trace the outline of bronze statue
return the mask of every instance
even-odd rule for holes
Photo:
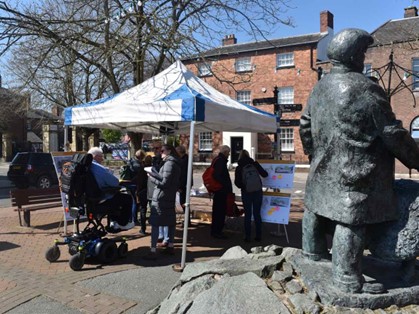
[[[381,284],[364,284],[362,273],[361,262],[366,242],[367,226],[398,219],[397,204],[394,189],[394,163],[396,158],[409,168],[419,169],[419,149],[409,133],[395,117],[384,91],[380,86],[362,74],[366,50],[374,40],[367,32],[359,29],[346,29],[335,35],[328,48],[328,55],[333,65],[330,74],[325,75],[314,87],[300,121],[300,133],[305,153],[310,156],[311,163],[306,187],[305,204],[306,208],[303,220],[303,239],[302,246],[304,255],[312,260],[319,260],[327,255],[326,232],[334,228],[332,252],[332,269],[334,286],[345,292],[356,293],[364,292],[380,293],[384,290]]]

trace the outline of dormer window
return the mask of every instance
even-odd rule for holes
[[[235,66],[235,71],[238,72],[245,72],[252,71],[251,57],[243,57],[241,58],[236,59]]]

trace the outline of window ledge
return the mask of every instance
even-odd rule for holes
[[[238,70],[234,71],[237,73],[235,74],[241,74],[252,73],[253,71],[251,68],[250,70],[246,70],[236,71]]]
[[[277,70],[284,69],[290,69],[295,68],[295,65],[289,65],[285,66],[277,66],[276,68]]]

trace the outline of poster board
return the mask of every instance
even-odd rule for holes
[[[271,192],[264,192],[261,210],[261,214],[262,222],[266,222],[280,224],[288,224],[291,204],[291,194],[287,193]]]
[[[61,170],[62,170],[62,166],[65,162],[70,161],[75,153],[85,153],[83,152],[53,152],[51,153],[53,160],[54,165],[57,175],[58,179],[60,178]],[[63,207],[64,215],[64,221],[66,222],[70,220],[74,220],[74,218],[70,216],[68,209],[68,206],[66,197],[65,193],[61,192],[61,199]]]
[[[268,176],[266,178],[262,178],[262,183],[263,187],[274,189],[289,189],[293,188],[294,177],[295,169],[295,161],[273,160],[257,160],[260,165],[268,172]]]

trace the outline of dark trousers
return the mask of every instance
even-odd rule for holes
[[[148,203],[147,196],[147,191],[146,189],[144,190],[139,192],[138,198],[139,200],[139,204],[137,204],[137,208],[139,208],[140,215],[140,219],[141,231],[146,232],[146,216]]]
[[[251,224],[252,214],[254,219],[256,231],[256,238],[261,238],[261,228],[262,224],[261,215],[261,208],[263,196],[262,191],[252,192],[253,193],[248,193],[242,190],[242,199],[245,212],[244,222],[245,232],[245,237],[249,239],[251,236]]]
[[[99,205],[99,207],[107,213],[110,221],[116,221],[119,225],[124,226],[128,224],[132,217],[132,208],[133,200],[130,194],[118,193],[113,196],[115,197],[110,199]]]
[[[212,211],[211,235],[221,235],[224,227],[226,213],[227,193],[222,191],[214,193]]]

